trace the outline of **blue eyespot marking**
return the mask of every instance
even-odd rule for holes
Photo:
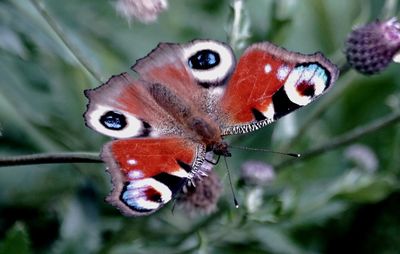
[[[297,70],[304,73],[308,73],[313,74],[313,77],[310,77],[311,78],[316,79],[314,78],[319,78],[325,83],[326,87],[325,90],[330,84],[330,80],[331,78],[328,70],[326,70],[323,66],[318,63],[311,62],[313,63],[305,63],[297,65],[295,68]],[[309,77],[305,77],[308,78],[310,78]]]
[[[188,63],[189,67],[193,69],[204,70],[210,69],[216,66],[220,63],[220,57],[218,53],[214,51],[210,50],[203,50],[199,51],[188,59]]]
[[[100,119],[100,123],[106,128],[112,130],[120,130],[124,128],[127,124],[126,119],[124,115],[118,112],[114,111],[109,111],[102,115]]]

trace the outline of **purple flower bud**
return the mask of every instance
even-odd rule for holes
[[[359,144],[355,144],[350,146],[344,151],[345,158],[352,162],[359,168],[371,173],[376,171],[379,165],[378,159],[377,158],[374,152],[368,147],[364,145]]]
[[[167,9],[168,5],[167,0],[118,0],[115,6],[118,13],[124,17],[130,22],[134,18],[144,23],[148,23],[156,21],[157,17],[158,17],[159,13]]]
[[[346,44],[346,48],[345,51],[348,63],[359,72],[368,75],[376,74],[384,69],[389,65],[393,58],[400,49],[400,24],[395,17],[385,22],[380,21],[376,21],[365,25],[355,29],[349,34]]]
[[[260,185],[266,184],[272,182],[275,178],[275,172],[272,166],[263,162],[259,161],[248,161],[244,163],[243,164],[241,168],[241,177],[245,182],[249,184]]]

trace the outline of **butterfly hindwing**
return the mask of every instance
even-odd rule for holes
[[[104,146],[101,156],[107,165],[108,171],[112,177],[112,182],[114,187],[112,193],[107,197],[107,201],[118,208],[124,215],[131,216],[146,215],[154,212],[160,208],[174,197],[194,174],[198,174],[199,167],[203,163],[205,154],[205,148],[201,145],[179,137],[169,137],[165,138],[142,138],[111,141]]]
[[[228,84],[225,92],[218,105],[223,119],[223,135],[245,133],[260,128],[297,109],[308,104],[327,91],[333,82],[337,79],[338,73],[337,67],[328,60],[320,53],[309,55],[291,52],[267,42],[263,42],[251,46],[247,49],[239,60],[238,64]]]

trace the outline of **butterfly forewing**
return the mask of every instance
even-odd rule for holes
[[[301,107],[306,105],[324,93],[336,79],[338,75],[338,71],[336,67],[325,58],[322,54],[318,53],[311,55],[305,55],[298,53],[291,52],[267,42],[253,45],[246,50],[240,60],[231,78],[224,94],[218,106],[221,112],[223,135],[243,133],[255,130],[266,125],[279,118]]]
[[[234,54],[229,46],[220,42],[209,40],[195,40],[186,44],[165,43],[161,43],[148,55],[140,60],[132,67],[148,85],[157,84],[164,86],[178,96],[188,105],[192,106],[195,112],[209,114],[215,117],[215,105],[222,95],[226,82],[229,78],[236,64]]]
[[[126,72],[112,77],[104,84],[96,89],[84,91],[89,100],[87,110],[84,115],[86,123],[89,127],[103,134],[117,138],[143,137],[150,136],[166,136],[175,134],[180,131],[179,126],[174,123],[174,119],[165,112],[154,100],[142,82],[131,78]]]

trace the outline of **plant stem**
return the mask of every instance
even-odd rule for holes
[[[26,155],[12,156],[0,157],[0,167],[11,166],[29,165],[40,164],[66,163],[101,163],[102,161],[100,158],[98,153],[82,152],[66,152],[64,153],[45,153]]]
[[[294,159],[290,159],[282,162],[274,166],[277,170],[288,166],[293,164],[318,155],[323,153],[337,148],[341,146],[346,145],[364,136],[384,128],[389,126],[395,123],[400,122],[400,112],[396,112],[389,115],[376,120],[371,123],[365,125],[354,129],[346,133],[331,139],[330,141],[307,151],[300,156],[302,160]]]
[[[66,152],[64,153],[47,153],[27,155],[0,157],[0,167],[9,166],[29,165],[38,164],[69,163],[102,163],[98,153],[80,152]],[[350,143],[364,136],[389,126],[400,121],[400,111],[391,114],[388,116],[383,117],[368,124],[354,129],[344,134],[332,139],[328,142],[312,149],[302,154],[301,159],[307,159]],[[279,169],[303,160],[295,159],[284,161],[276,165],[275,168]]]
[[[236,53],[242,50],[246,45],[246,41],[250,36],[250,20],[246,12],[243,0],[232,0],[231,5],[231,16],[229,20],[228,35],[228,41],[230,45]]]
[[[68,38],[63,31],[61,27],[51,15],[47,11],[43,3],[38,0],[30,0],[33,5],[43,18],[48,24],[55,33],[58,36],[65,46],[75,58],[82,67],[96,80],[100,83],[102,82],[100,75],[92,68],[90,64]]]

